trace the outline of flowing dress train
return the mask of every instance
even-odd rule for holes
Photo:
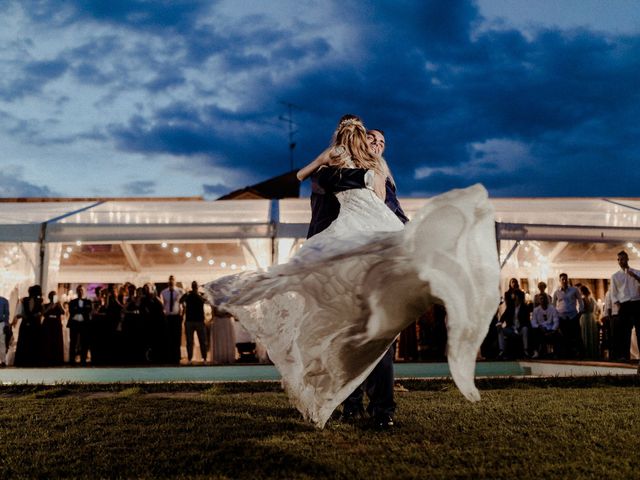
[[[494,213],[485,189],[479,184],[462,190],[454,190],[429,200],[405,227],[375,194],[367,189],[348,190],[337,194],[341,207],[339,216],[327,229],[308,240],[288,263],[274,266],[264,271],[228,276],[205,285],[205,291],[219,308],[230,312],[260,342],[266,346],[270,357],[282,376],[282,383],[293,405],[308,419],[321,429],[336,407],[366,378],[401,330],[412,323],[434,303],[445,305],[447,310],[448,360],[453,379],[465,397],[474,402],[480,398],[474,380],[476,354],[487,332],[499,300],[499,268],[495,238]]]

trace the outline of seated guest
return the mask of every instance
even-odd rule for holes
[[[506,357],[508,346],[510,351],[515,351],[513,343],[516,339],[521,339],[523,347],[523,352],[525,357],[529,357],[529,333],[530,325],[529,312],[524,302],[524,293],[521,291],[514,293],[512,297],[513,303],[510,302],[501,317],[497,327],[498,333],[499,353],[498,358],[503,359]]]
[[[542,351],[542,347],[546,345],[552,345],[554,348],[554,352],[557,352],[557,348],[559,332],[559,317],[557,311],[554,306],[550,304],[549,299],[547,295],[543,295],[539,297],[540,303],[533,311],[531,322],[531,330],[532,341],[534,349],[533,358],[537,358]]]

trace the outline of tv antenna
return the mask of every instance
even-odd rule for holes
[[[280,115],[279,118],[281,120],[287,122],[288,126],[289,142],[289,147],[290,170],[292,171],[294,168],[294,150],[296,146],[296,142],[293,141],[293,136],[298,131],[294,129],[295,124],[293,120],[293,108],[300,110],[302,108],[292,103],[284,101],[280,101],[280,103],[286,106],[288,111],[288,116]]]

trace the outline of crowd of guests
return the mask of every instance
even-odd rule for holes
[[[266,360],[255,356],[260,348],[248,338],[243,338],[244,334],[233,318],[211,306],[199,291],[197,282],[192,282],[190,291],[186,292],[176,285],[175,277],[170,276],[167,287],[157,293],[154,283],[138,287],[128,282],[122,285],[111,284],[107,287],[96,287],[90,299],[83,285],[78,285],[73,299],[61,300],[55,291],[49,292],[45,303],[40,285],[30,286],[27,296],[19,301],[13,319],[9,315],[9,303],[0,296],[0,367],[8,363],[21,367],[73,365],[128,365],[193,363],[196,337],[200,362],[217,363],[232,363],[239,359]]]
[[[509,288],[504,294],[502,303],[483,348],[490,352],[492,339],[497,345],[497,358],[535,358],[544,357],[576,359],[628,361],[630,357],[633,327],[637,337],[640,333],[640,272],[629,267],[627,252],[621,251],[618,255],[619,270],[612,276],[602,307],[595,300],[588,286],[579,284],[573,285],[565,272],[559,275],[559,288],[551,295],[546,291],[547,285],[543,282],[538,283],[538,292],[531,301],[526,301],[526,295],[515,278],[510,279]]]
[[[268,362],[267,354],[232,317],[211,306],[199,291],[197,282],[193,281],[187,293],[176,285],[175,277],[170,276],[167,286],[158,293],[153,283],[139,287],[129,283],[95,288],[91,300],[82,285],[77,286],[74,299],[62,302],[54,291],[48,293],[46,304],[39,285],[29,287],[28,296],[19,301],[14,318],[10,318],[8,301],[0,296],[0,366],[10,363],[16,366],[57,366],[65,363],[101,365],[177,364],[194,361],[195,337],[199,347],[199,361],[219,364],[245,360]],[[546,283],[538,282],[538,292],[530,299],[521,288],[517,279],[512,278],[479,354],[486,359],[551,358],[628,361],[630,357],[632,328],[640,335],[640,272],[629,266],[627,252],[618,253],[619,270],[611,278],[603,306],[596,301],[587,285],[573,284],[565,272],[559,275],[559,288],[549,295]],[[446,312],[444,307],[436,305],[399,335],[396,360],[415,361],[442,361],[446,359]],[[13,359],[7,362],[7,356],[13,347]]]

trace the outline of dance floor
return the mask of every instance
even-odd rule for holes
[[[0,383],[7,385],[18,384],[100,383],[215,382],[244,381],[276,381],[281,378],[273,365],[241,364],[243,365],[211,366],[207,365],[163,367],[131,367],[113,368],[109,367],[15,368],[7,368],[0,370]],[[605,375],[636,375],[637,365],[597,362],[524,361],[512,362],[477,362],[476,377],[527,376],[572,376]],[[447,363],[395,363],[396,378],[440,378],[450,376]]]

